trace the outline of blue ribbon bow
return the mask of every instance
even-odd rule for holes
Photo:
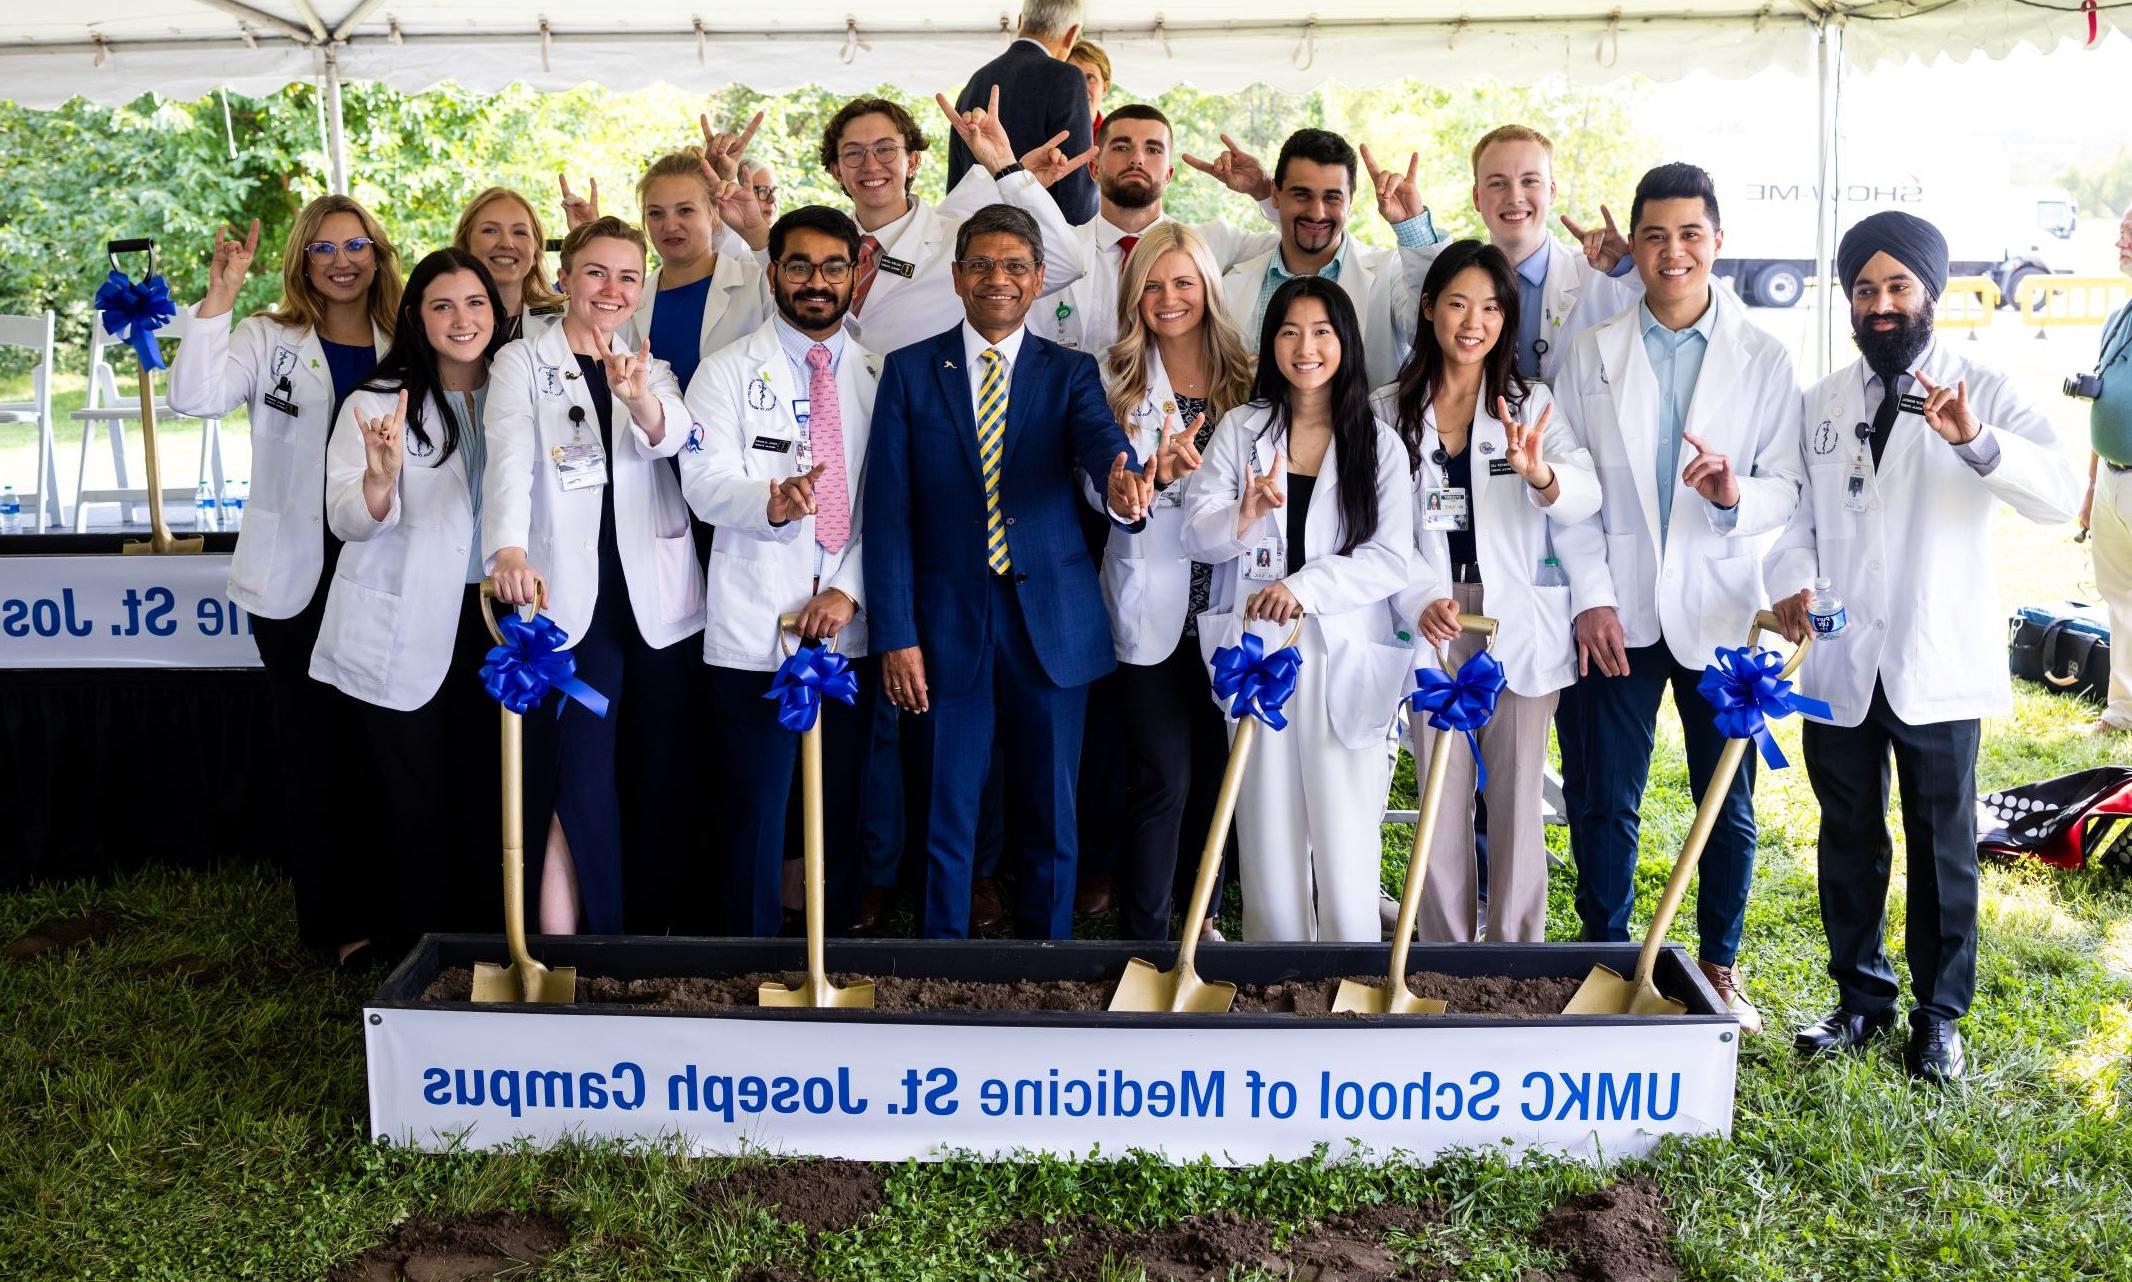
[[[858,689],[857,678],[846,655],[820,646],[805,646],[786,659],[775,674],[771,687],[764,697],[778,702],[778,721],[787,729],[803,734],[814,727],[823,698],[835,698],[854,705]]]
[[[156,274],[136,283],[121,271],[112,270],[96,295],[94,305],[100,311],[101,324],[106,332],[123,339],[132,346],[144,370],[162,369],[166,366],[153,333],[174,318],[177,309],[170,297],[164,277]]]
[[[557,706],[558,718],[572,698],[597,716],[606,717],[608,699],[575,676],[575,656],[563,648],[568,635],[544,614],[528,620],[514,613],[498,621],[503,641],[489,650],[481,670],[481,679],[487,694],[520,716],[539,707],[551,690],[559,690],[566,696]]]
[[[1487,774],[1475,732],[1491,720],[1500,694],[1508,683],[1501,664],[1490,652],[1482,650],[1469,657],[1454,675],[1435,668],[1416,669],[1417,689],[1406,698],[1413,712],[1428,714],[1427,724],[1437,729],[1464,733],[1477,768],[1476,789],[1485,789]]]
[[[1302,659],[1297,648],[1291,645],[1267,655],[1262,637],[1245,631],[1238,645],[1218,649],[1212,658],[1212,688],[1217,700],[1230,700],[1229,715],[1238,719],[1252,715],[1277,732],[1288,724],[1281,708],[1293,693]]]
[[[1716,652],[1717,663],[1707,667],[1698,683],[1698,692],[1714,707],[1716,729],[1730,739],[1754,739],[1771,769],[1783,769],[1789,765],[1767,727],[1766,719],[1780,719],[1795,712],[1827,719],[1833,715],[1827,702],[1795,694],[1793,684],[1779,676],[1784,661],[1773,651],[1743,647],[1720,647]]]

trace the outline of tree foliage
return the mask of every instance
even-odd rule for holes
[[[2111,155],[2068,167],[2058,180],[2076,200],[2082,219],[2088,221],[2116,222],[2132,204],[2132,144],[2120,144]]]
[[[263,249],[240,306],[248,310],[274,301],[278,250],[300,206],[327,188],[323,113],[314,87],[297,84],[263,98],[220,93],[189,103],[146,97],[119,108],[76,102],[42,113],[0,102],[0,289],[0,313],[58,310],[68,369],[77,365],[109,238],[151,235],[158,241],[160,266],[180,302],[199,296],[215,227],[261,220]],[[766,115],[753,152],[776,167],[782,205],[847,203],[818,162],[820,129],[845,98],[816,87],[770,98],[737,85],[706,98],[664,87],[623,94],[592,87],[545,95],[520,85],[486,96],[447,86],[417,95],[361,84],[343,93],[353,193],[380,214],[406,262],[445,243],[463,200],[493,182],[523,189],[559,235],[556,173],[567,172],[576,188],[597,177],[605,212],[634,216],[634,179],[655,155],[701,141],[695,118],[706,112],[716,128],[737,128],[758,108]],[[1509,85],[1487,82],[1453,88],[1411,82],[1369,90],[1333,86],[1298,96],[1257,87],[1229,96],[1180,87],[1152,99],[1176,122],[1178,150],[1212,158],[1225,131],[1270,163],[1288,131],[1314,123],[1370,143],[1383,164],[1420,152],[1422,187],[1443,226],[1460,235],[1480,232],[1468,198],[1470,141],[1495,124],[1518,119],[1554,137],[1563,211],[1594,218],[1602,199],[1621,204],[1651,149],[1632,127],[1640,86]],[[1180,162],[1167,207],[1186,220],[1258,218],[1246,203]],[[937,200],[945,173],[944,127],[930,95],[883,87],[878,93],[904,104],[934,141],[921,163],[918,192]],[[1355,229],[1365,241],[1390,243],[1363,178]],[[1121,87],[1110,102],[1132,100]]]

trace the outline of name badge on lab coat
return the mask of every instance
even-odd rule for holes
[[[597,440],[584,440],[554,446],[550,452],[558,472],[560,487],[565,492],[598,488],[606,484],[606,461],[603,448]]]
[[[1265,582],[1278,581],[1286,576],[1285,540],[1279,535],[1269,535],[1259,540],[1247,555],[1246,576],[1253,581]]]
[[[1468,494],[1463,487],[1429,487],[1425,493],[1423,528],[1429,531],[1466,531],[1470,529]]]

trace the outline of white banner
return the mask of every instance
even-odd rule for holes
[[[984,1155],[1156,1152],[1180,1163],[1206,1158],[1228,1166],[1305,1157],[1322,1141],[1345,1153],[1351,1140],[1379,1158],[1496,1145],[1610,1159],[1649,1153],[1665,1134],[1730,1134],[1738,1034],[1731,1023],[1642,1020],[1603,1024],[1467,1027],[1298,1020],[1294,1028],[1123,1028],[393,1009],[365,1010],[372,1136],[430,1151],[595,1137],[658,1139],[676,1136],[697,1153],[753,1151],[868,1160],[938,1159],[956,1150]]]
[[[251,617],[226,596],[230,556],[211,555],[0,556],[0,668],[258,667],[259,659],[251,634]]]

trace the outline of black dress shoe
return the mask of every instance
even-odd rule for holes
[[[1795,1046],[1802,1053],[1810,1056],[1825,1054],[1841,1050],[1859,1050],[1872,1038],[1885,1034],[1892,1028],[1896,1012],[1891,1010],[1872,1014],[1858,1014],[1839,1007],[1822,1019],[1799,1030],[1795,1036]]]
[[[1914,1016],[1905,1055],[1905,1065],[1912,1076],[1928,1082],[1945,1083],[1960,1080],[1966,1074],[1966,1059],[1962,1037],[1953,1021],[1927,1016]]]

